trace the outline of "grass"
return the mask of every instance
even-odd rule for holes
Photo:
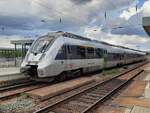
[[[15,56],[18,57],[24,57],[25,55],[24,51],[23,54],[21,50],[16,50],[18,51],[8,51],[4,52],[0,51],[0,57],[10,58],[14,58]]]
[[[107,70],[103,70],[102,73],[104,75],[109,75],[107,76],[115,75],[119,73],[119,69],[118,68],[114,68],[114,69]]]

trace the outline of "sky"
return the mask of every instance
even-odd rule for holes
[[[58,31],[62,31],[71,32],[77,34],[94,39],[107,42],[113,44],[126,46],[132,48],[144,50],[150,50],[150,39],[143,29],[142,25],[142,16],[150,16],[150,0],[116,0],[118,1],[110,0],[0,0],[0,47],[13,47],[12,45],[8,44],[11,39],[30,38],[36,38],[40,36],[49,32]],[[137,10],[135,9],[137,5]]]

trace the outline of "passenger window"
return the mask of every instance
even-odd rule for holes
[[[67,45],[69,46],[68,49],[68,55],[69,59],[84,59],[86,55],[85,54],[85,48],[77,45]]]
[[[86,55],[85,52],[85,48],[80,46],[77,46],[77,55],[78,55],[80,59],[85,59]]]
[[[94,58],[94,48],[88,47],[87,50],[87,58],[92,59]]]
[[[98,58],[102,58],[103,50],[98,48],[96,49],[95,50],[96,56],[94,57]]]
[[[56,58],[54,59],[58,60],[62,60],[66,59],[66,47],[67,46],[63,45],[58,52]]]
[[[67,45],[67,50],[69,55],[71,52],[71,46],[69,45]]]
[[[77,49],[75,45],[67,45],[69,46],[68,49],[68,58],[71,59],[77,59],[78,58],[77,55]]]

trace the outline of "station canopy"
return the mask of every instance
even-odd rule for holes
[[[27,52],[28,48],[30,47],[34,40],[32,39],[25,39],[27,40],[24,39],[22,40],[11,40],[11,44],[14,44],[14,49],[16,52],[17,54],[17,46],[20,46],[21,48],[21,53],[22,61],[24,57]],[[16,53],[14,57],[15,57],[15,66],[17,66],[17,59],[16,58],[18,57]]]
[[[150,16],[148,17],[143,17],[143,26],[148,35],[150,36]]]
[[[26,40],[11,40],[11,44],[22,45],[31,45],[32,44],[34,40],[30,39]]]
[[[25,39],[27,40],[24,39],[22,40],[11,40],[11,44],[15,44],[14,45],[15,52],[17,50],[17,46],[20,46],[23,53],[24,51],[26,53],[28,49],[28,47],[30,47],[34,40],[32,39]]]

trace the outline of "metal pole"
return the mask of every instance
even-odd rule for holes
[[[24,48],[24,44],[22,44],[22,53],[21,58],[23,61],[23,54]]]
[[[17,51],[16,47],[16,43],[15,46],[15,51],[14,55],[15,59],[15,67],[16,65],[16,61],[17,63],[16,58],[16,51],[17,53],[16,49]]]

